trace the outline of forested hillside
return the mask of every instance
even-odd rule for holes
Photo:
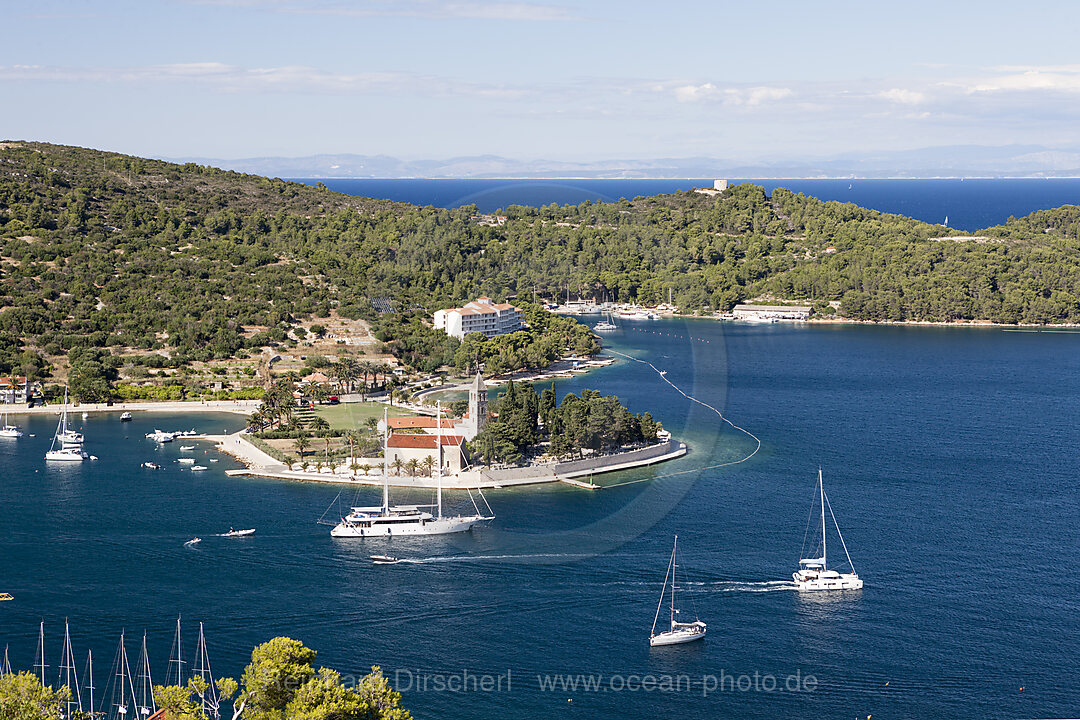
[[[812,302],[819,311],[865,320],[986,320],[1005,323],[1080,322],[1080,207],[1042,212],[972,236],[905,218],[777,190],[770,198],[756,185],[734,186],[718,197],[693,192],[599,204],[508,208],[504,225],[480,223],[472,206],[449,210],[356,198],[280,180],[47,144],[11,142],[0,144],[0,371],[30,367],[78,348],[165,350],[178,362],[235,356],[280,339],[297,319],[338,315],[367,319],[414,360],[435,352],[434,363],[453,358],[460,348],[441,342],[421,321],[428,311],[486,294],[496,298],[577,297],[655,303],[672,298],[684,312],[725,310],[741,300],[759,297]],[[527,355],[525,346],[495,349],[510,366]],[[395,312],[379,316],[371,301],[388,301]],[[570,343],[583,340],[564,328]]]

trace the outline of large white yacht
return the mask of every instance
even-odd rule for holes
[[[821,520],[820,557],[812,558],[803,558],[799,560],[799,569],[792,575],[798,590],[807,591],[860,590],[863,586],[863,581],[855,571],[834,515],[823,488],[822,474],[819,468],[819,498],[821,506],[820,522]],[[825,506],[829,504],[829,513],[833,520],[851,572],[844,573],[828,569],[826,546],[826,530]]]
[[[436,465],[438,470],[437,500],[435,506],[419,505],[390,506],[389,501],[389,486],[385,462],[383,466],[383,500],[381,506],[361,507],[352,507],[349,513],[330,531],[331,537],[346,538],[380,538],[402,536],[447,534],[467,531],[480,522],[493,519],[493,515],[484,515],[473,501],[474,515],[444,516],[442,510],[442,486],[441,479],[442,457],[441,427],[442,423],[441,410],[437,410],[437,425],[440,437],[436,444],[438,455]],[[384,458],[389,431],[384,410]]]

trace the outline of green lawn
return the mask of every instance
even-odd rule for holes
[[[315,411],[317,415],[327,420],[333,430],[343,430],[365,428],[368,418],[382,419],[383,415],[384,405],[377,403],[364,402],[333,405],[317,405]],[[389,414],[392,418],[414,414],[401,410],[395,406],[389,409]]]

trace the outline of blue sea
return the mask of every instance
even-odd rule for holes
[[[291,635],[319,651],[318,662],[355,676],[380,664],[418,719],[515,718],[960,718],[1077,717],[1080,713],[1080,594],[1080,467],[1075,460],[1080,441],[1080,334],[991,328],[752,325],[671,319],[625,324],[604,342],[666,371],[671,381],[762,440],[761,450],[747,462],[717,467],[749,455],[755,442],[672,389],[649,366],[624,360],[583,377],[556,383],[560,394],[588,387],[619,395],[634,411],[649,410],[692,449],[684,460],[601,478],[605,484],[642,481],[596,492],[550,485],[489,492],[495,522],[464,536],[375,542],[335,540],[316,521],[339,492],[330,486],[225,476],[235,463],[225,456],[201,475],[180,467],[178,443],[158,447],[142,436],[155,427],[219,431],[242,424],[238,416],[158,416],[121,424],[114,414],[81,420],[94,461],[71,467],[48,467],[42,459],[55,421],[22,418],[32,437],[0,442],[0,590],[15,596],[0,606],[0,638],[17,668],[32,669],[39,621],[45,621],[48,675],[55,678],[66,617],[79,662],[93,648],[99,699],[121,630],[126,628],[132,654],[145,629],[156,680],[164,677],[176,616],[183,615],[188,657],[201,619],[216,674],[239,676],[252,646],[276,635]],[[861,592],[807,598],[786,585],[800,555],[819,468],[854,565],[867,584]],[[647,642],[676,533],[683,617],[697,613],[710,627],[704,642],[652,650]],[[216,538],[230,526],[258,528],[251,539]],[[372,566],[373,552],[405,558],[398,566]],[[402,493],[394,501],[423,503],[429,495]],[[195,457],[216,458],[215,450],[199,442]],[[377,490],[364,490],[358,502],[377,502]],[[138,467],[151,458],[165,467],[158,472]],[[194,549],[183,544],[195,534],[205,539]]]
[[[1080,179],[729,179],[729,183],[750,182],[764,186],[768,192],[782,187],[824,200],[847,202],[884,212],[903,215],[934,224],[946,223],[957,230],[974,231],[1002,223],[1011,216],[1020,217],[1035,211],[1080,203]],[[485,213],[515,205],[578,204],[585,201],[606,202],[713,186],[713,179],[658,180],[654,179],[551,180],[447,179],[301,179],[310,185],[322,181],[332,190],[348,194],[447,208],[474,204]]]

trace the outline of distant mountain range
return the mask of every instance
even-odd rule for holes
[[[270,177],[293,178],[714,178],[924,177],[1080,177],[1080,150],[1021,145],[997,147],[971,145],[873,153],[850,153],[827,158],[751,163],[704,157],[576,162],[545,160],[519,160],[491,155],[457,157],[441,160],[406,160],[384,155],[325,154],[302,157],[262,157],[235,159],[205,158],[161,158],[176,162],[190,162]]]

